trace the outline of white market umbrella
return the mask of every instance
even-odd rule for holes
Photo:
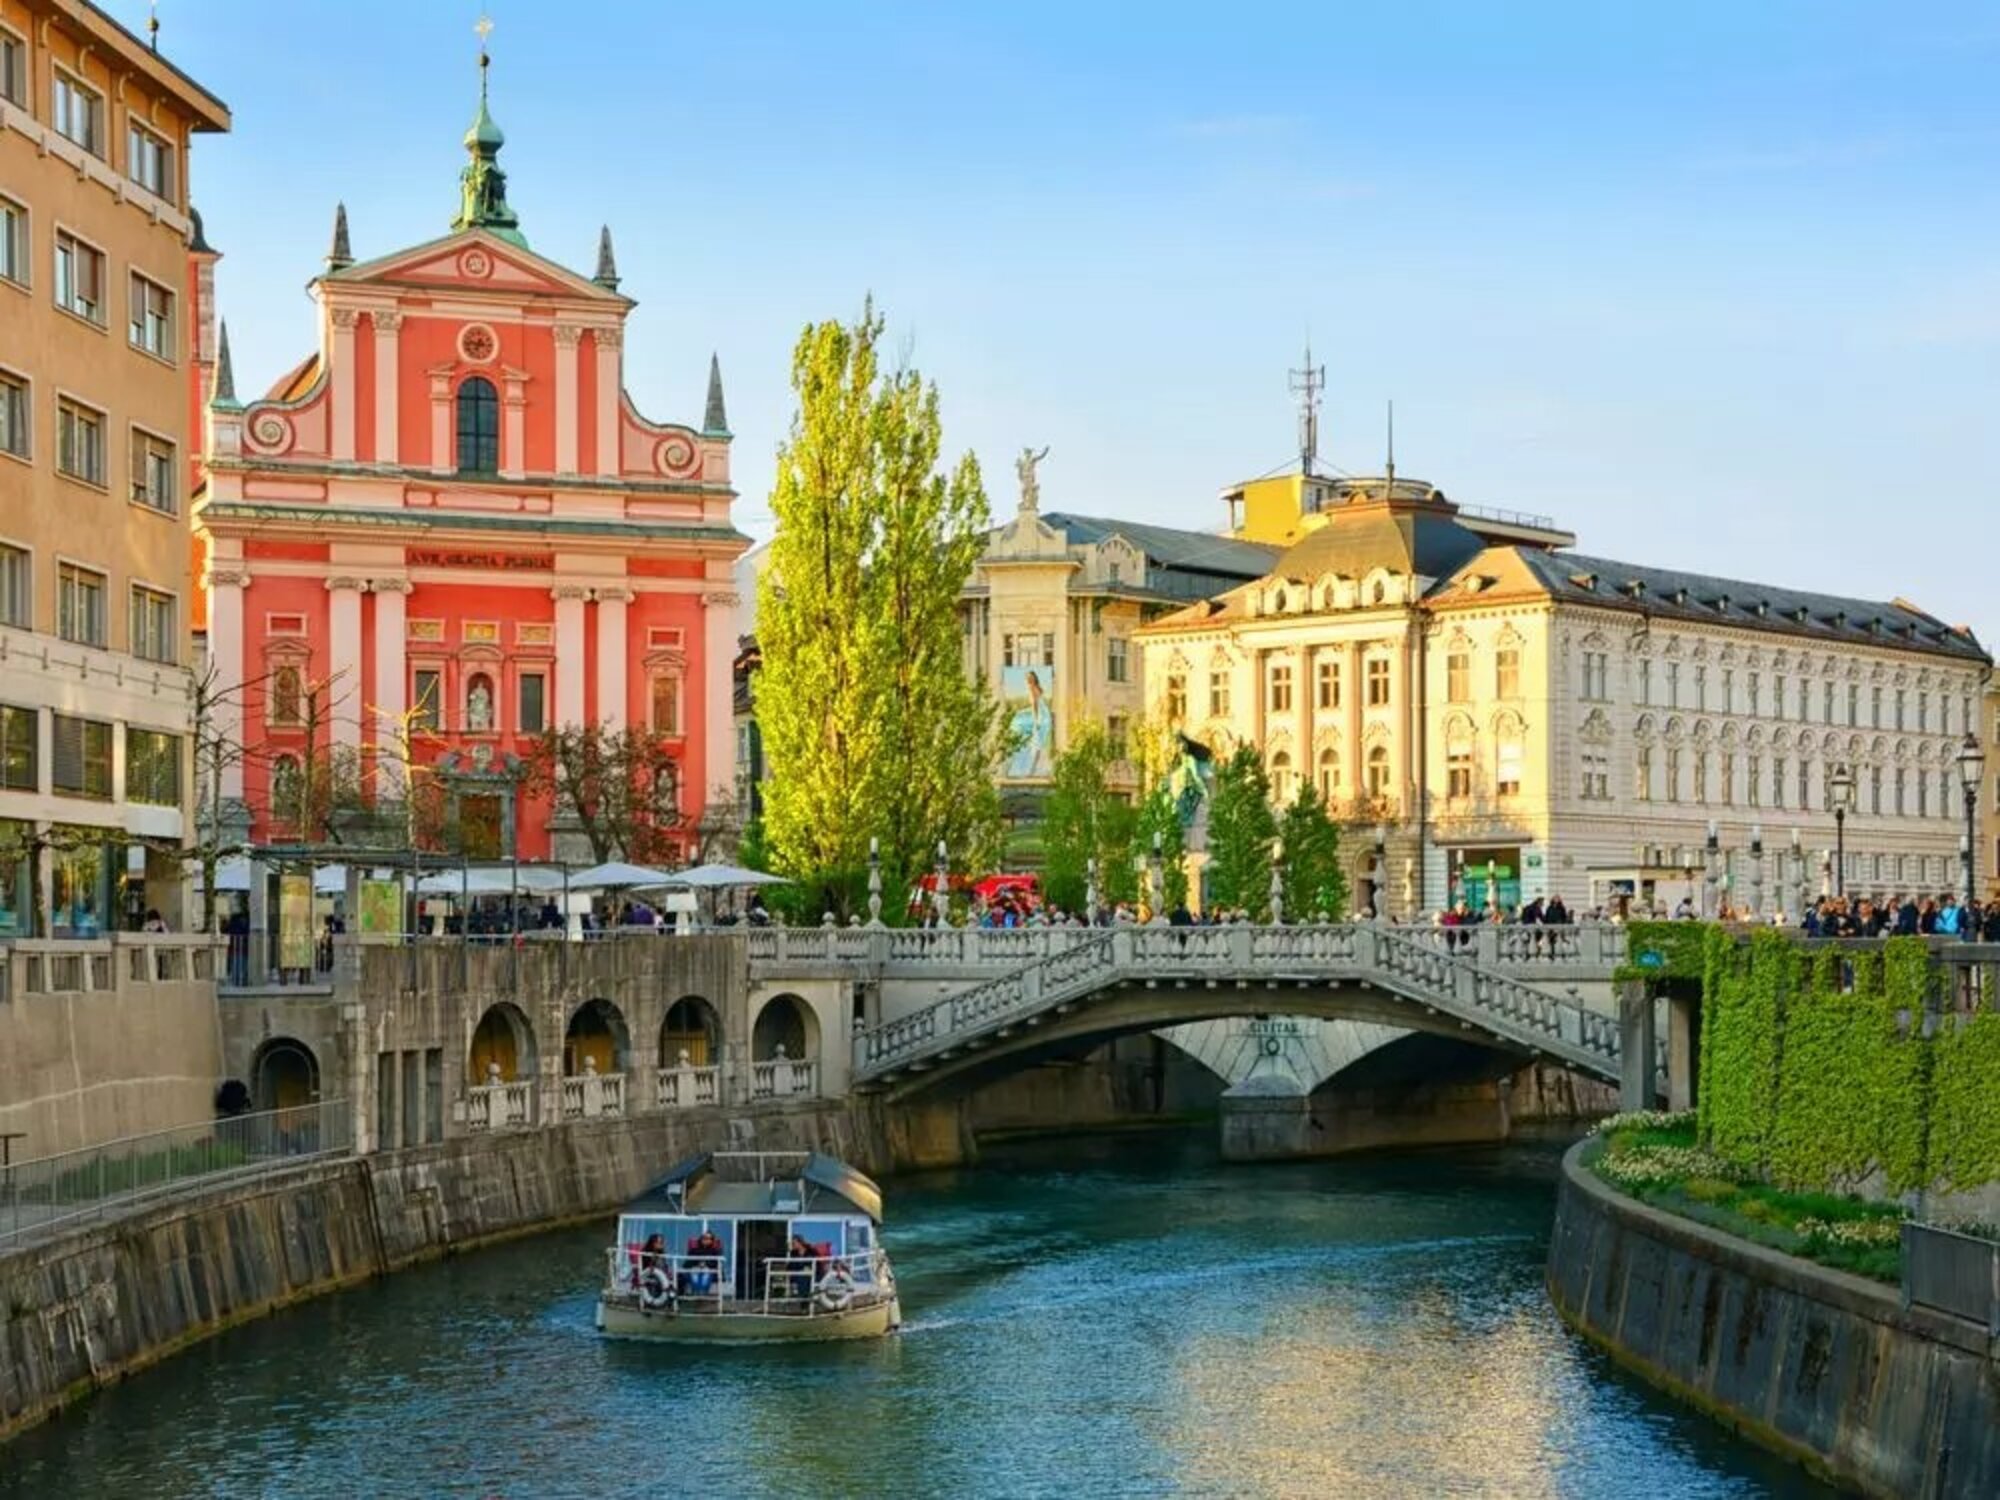
[[[792,883],[785,878],[765,872],[727,864],[706,864],[675,872],[671,878],[674,884],[699,889],[716,889],[775,885]]]
[[[234,855],[217,861],[215,888],[218,893],[245,892],[250,891],[252,861],[248,856]],[[314,869],[314,889],[317,894],[339,894],[345,891],[346,867],[341,865],[323,865]]]
[[[662,870],[613,860],[570,875],[568,886],[571,891],[598,891],[665,887],[680,884],[676,876]]]
[[[524,892],[551,892],[563,889],[562,871],[530,866],[516,870],[511,867],[491,868],[447,869],[424,877],[416,883],[419,894],[476,896]]]

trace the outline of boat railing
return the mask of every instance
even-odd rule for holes
[[[607,1294],[647,1305],[645,1279],[648,1271],[661,1271],[673,1295],[658,1304],[697,1312],[756,1311],[769,1316],[818,1316],[843,1311],[857,1302],[864,1305],[890,1295],[891,1285],[885,1254],[878,1248],[839,1254],[765,1257],[761,1262],[762,1274],[752,1288],[732,1288],[726,1279],[727,1256],[649,1252],[627,1244],[607,1248]]]

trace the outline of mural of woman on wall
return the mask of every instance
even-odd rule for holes
[[[1054,673],[1052,668],[1003,667],[1003,688],[1010,705],[1012,727],[1017,742],[1004,770],[1008,777],[1021,779],[1046,778],[1052,774],[1054,719],[1052,702],[1043,687],[1041,672]]]

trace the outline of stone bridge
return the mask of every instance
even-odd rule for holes
[[[872,1095],[893,1106],[958,1116],[958,1133],[972,1129],[966,1098],[1016,1074],[1035,1082],[1013,1113],[1058,1124],[1069,1093],[1091,1081],[1071,1071],[1095,1055],[1101,1079],[1110,1052],[1145,1052],[1155,1073],[1166,1064],[1152,1033],[1233,1087],[1309,1096],[1329,1080],[1379,1076],[1410,1082],[1517,1073],[1537,1058],[1585,1077],[1616,1078],[1621,1046],[1608,990],[1624,937],[1618,928],[1430,929],[1331,925],[899,931],[885,928],[741,929],[676,938],[641,930],[582,941],[534,933],[503,941],[435,937],[384,945],[342,940],[331,971],[303,982],[224,985],[219,992],[226,1074],[246,1081],[259,1108],[337,1097],[352,1101],[355,1140],[363,1150],[572,1121]]]

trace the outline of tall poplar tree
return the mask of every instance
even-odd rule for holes
[[[1322,914],[1337,919],[1347,915],[1348,888],[1340,857],[1340,835],[1315,784],[1305,779],[1297,797],[1280,819],[1281,852],[1279,860],[1287,919],[1306,922]]]
[[[857,324],[824,322],[805,329],[794,352],[792,382],[800,404],[781,454],[771,502],[777,527],[760,587],[758,717],[770,770],[762,834],[776,868],[819,887],[832,905],[850,907],[872,838],[879,838],[891,913],[903,909],[895,895],[926,869],[941,838],[962,867],[990,858],[1000,825],[993,774],[1002,735],[1000,709],[965,670],[956,604],[983,543],[988,508],[976,462],[967,454],[948,476],[939,471],[940,425],[937,393],[913,369],[884,374],[876,354],[884,324],[870,301]]]
[[[1208,888],[1210,901],[1217,905],[1248,910],[1253,915],[1267,915],[1276,823],[1270,804],[1270,787],[1260,756],[1254,747],[1242,746],[1221,765],[1216,774],[1208,824]]]

